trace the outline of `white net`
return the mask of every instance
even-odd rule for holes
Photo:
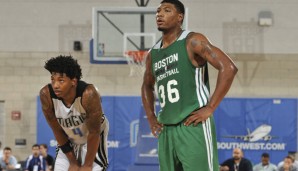
[[[130,72],[129,76],[135,76],[142,77],[144,73],[145,69],[146,55],[147,57],[148,52],[146,51],[126,51],[125,54],[126,59],[128,64],[130,68]]]
[[[125,58],[130,68],[130,71],[129,76],[133,76],[140,77],[142,78],[145,70],[145,67],[146,57],[148,53],[147,50],[141,50],[137,49],[131,45],[132,40],[138,40],[142,37],[143,37],[145,41],[143,42],[148,46],[145,46],[151,48],[156,42],[156,40],[155,33],[124,33],[123,38],[123,55]]]

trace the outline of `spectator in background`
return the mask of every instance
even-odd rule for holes
[[[278,171],[298,171],[298,168],[293,164],[295,160],[293,157],[294,156],[289,155],[285,157],[283,163],[283,164],[278,167]]]
[[[292,158],[294,162],[293,161],[293,165],[297,168],[298,168],[298,162],[296,159],[295,161],[295,157],[294,154],[289,153],[288,156]],[[279,168],[283,166],[284,164],[284,160],[282,160],[282,161],[278,163],[277,167]]]
[[[244,156],[242,150],[238,148],[235,148],[233,151],[233,157],[223,162],[220,166],[220,171],[253,171],[253,168],[251,163],[248,159],[244,158]]]
[[[32,155],[30,155],[27,159],[26,164],[25,171],[45,171],[46,167],[46,162],[40,154],[40,146],[38,144],[34,144],[32,147]]]
[[[3,155],[2,142],[0,140],[0,157],[4,156]]]
[[[12,149],[9,147],[5,147],[3,150],[3,155],[4,156],[0,157],[0,164],[2,169],[6,170],[10,170],[15,169],[17,164],[17,160],[12,154]]]
[[[277,166],[271,163],[270,162],[270,157],[268,153],[263,153],[261,156],[261,163],[257,164],[253,167],[253,171],[277,171]]]
[[[46,171],[52,171],[53,169],[54,164],[54,160],[52,156],[48,154],[48,149],[47,144],[40,144],[40,152],[42,156],[46,161]]]

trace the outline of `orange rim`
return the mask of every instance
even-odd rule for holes
[[[147,56],[148,52],[149,51],[128,51],[124,53],[128,56],[128,57],[133,58],[134,61],[137,62],[141,62],[145,60],[143,59]]]

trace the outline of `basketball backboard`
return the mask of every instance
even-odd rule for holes
[[[125,64],[127,63],[126,59],[124,55],[127,50],[131,51],[146,50],[150,49],[161,37],[161,32],[158,31],[156,25],[156,7],[93,7],[92,34],[92,40],[90,46],[90,59],[91,63],[108,64]],[[186,8],[184,23],[182,28],[187,29],[188,13]]]

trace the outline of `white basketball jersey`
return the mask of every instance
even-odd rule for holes
[[[73,103],[69,108],[64,105],[63,101],[56,96],[51,85],[49,84],[49,88],[54,107],[54,109],[57,120],[68,136],[70,141],[74,144],[74,151],[77,157],[80,162],[84,163],[87,152],[87,139],[89,132],[85,123],[86,112],[81,103],[83,93],[86,88],[89,84],[82,81],[79,81],[77,86],[76,95],[75,99]],[[94,162],[92,171],[106,171],[108,164],[107,141],[108,134],[109,130],[109,124],[107,119],[103,113],[101,120],[100,142]],[[68,170],[69,166],[69,162],[67,158],[63,152],[58,148],[57,153],[55,165],[55,171],[63,171]]]
[[[73,103],[69,108],[64,105],[63,101],[56,96],[51,85],[49,83],[49,86],[50,92],[54,107],[54,109],[57,120],[68,136],[71,142],[75,144],[83,144],[87,143],[87,137],[89,133],[89,132],[84,121],[86,116],[86,112],[81,103],[82,94],[88,84],[82,81],[79,81],[78,83],[76,95],[75,99]]]

